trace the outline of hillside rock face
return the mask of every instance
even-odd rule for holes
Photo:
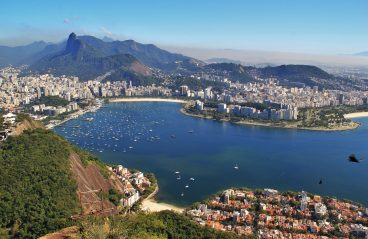
[[[66,47],[65,52],[65,53],[69,53],[73,55],[74,56],[76,56],[83,46],[83,43],[79,40],[78,40],[76,35],[75,33],[71,33],[68,38]]]
[[[99,212],[103,210],[110,210],[115,213],[117,207],[107,200],[101,200],[101,193],[108,193],[112,186],[108,179],[105,179],[97,166],[92,164],[85,166],[82,162],[78,154],[71,152],[69,158],[70,158],[71,166],[72,171],[76,179],[78,188],[77,192],[80,203],[82,207],[82,214],[86,215]]]

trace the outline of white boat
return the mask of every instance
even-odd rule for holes
[[[240,169],[239,168],[237,164],[234,166],[235,171],[236,170]]]
[[[189,188],[189,185],[186,185],[185,188]]]
[[[180,172],[178,171],[176,171],[175,174],[180,174]]]
[[[189,179],[192,181],[196,180],[192,177]]]

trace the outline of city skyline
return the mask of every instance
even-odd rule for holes
[[[162,46],[213,49],[253,50],[262,51],[336,55],[345,54],[352,54],[368,50],[365,43],[368,39],[368,33],[364,27],[368,22],[368,15],[364,13],[368,6],[367,1],[311,1],[295,2],[287,0],[275,2],[265,0],[254,2],[234,1],[230,2],[219,0],[208,2],[196,2],[192,4],[176,1],[161,1],[153,3],[149,1],[101,3],[97,1],[81,2],[54,1],[51,5],[36,1],[17,1],[3,3],[5,11],[0,17],[0,26],[6,34],[0,37],[0,44],[9,46],[22,45],[41,40],[52,42],[58,42],[64,40],[66,35],[71,32],[75,32],[80,35],[92,35],[120,40],[132,39],[145,43],[152,43]]]

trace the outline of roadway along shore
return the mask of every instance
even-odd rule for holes
[[[185,103],[188,101],[177,99],[159,98],[144,98],[130,97],[128,98],[111,98],[110,97],[109,102],[166,102],[181,103]]]
[[[57,126],[61,125],[72,119],[75,119],[85,114],[90,112],[94,112],[98,110],[102,105],[100,104],[93,106],[88,106],[88,108],[84,109],[79,109],[78,111],[71,114],[66,117],[65,119],[57,121],[50,123],[45,126],[46,129],[52,129]]]
[[[167,210],[172,210],[176,212],[181,213],[184,211],[184,208],[178,207],[170,204],[157,202],[154,198],[157,193],[158,193],[159,189],[159,187],[157,186],[154,192],[153,192],[146,198],[142,201],[142,205],[141,206],[142,210],[143,210],[151,212],[155,212]]]
[[[368,117],[368,112],[357,112],[353,113],[345,114],[344,117],[348,119],[357,118],[364,117]]]

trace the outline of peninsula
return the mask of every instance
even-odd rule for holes
[[[189,116],[215,120],[223,122],[229,122],[241,125],[260,126],[278,128],[295,129],[317,131],[341,131],[350,130],[358,128],[360,124],[349,119],[351,118],[368,116],[368,114],[364,112],[348,114],[344,114],[336,111],[336,108],[330,107],[306,109],[300,109],[298,117],[291,120],[263,119],[258,117],[242,116],[234,111],[238,108],[242,109],[238,106],[227,107],[226,104],[219,103],[217,109],[212,104],[208,104],[209,106],[205,108],[205,103],[198,101],[192,101],[187,103],[186,103],[180,111],[184,114]],[[249,107],[243,107],[247,109],[257,110]],[[225,110],[219,108],[224,107],[225,104]],[[267,114],[271,114],[271,112]]]

